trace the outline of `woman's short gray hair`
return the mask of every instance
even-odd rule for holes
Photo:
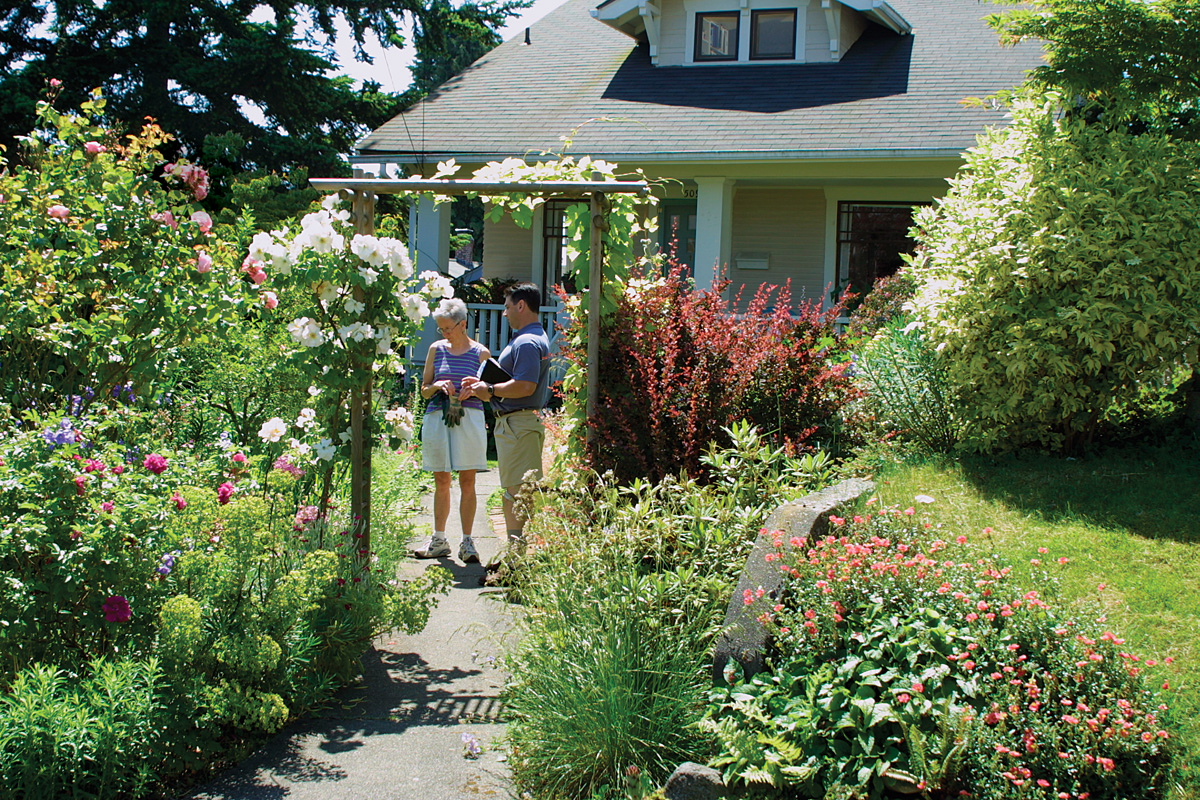
[[[448,298],[441,301],[439,305],[432,313],[434,320],[447,319],[457,323],[467,319],[467,308],[465,303],[461,299],[455,298]]]

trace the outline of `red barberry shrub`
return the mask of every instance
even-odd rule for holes
[[[631,281],[615,312],[602,323],[596,413],[589,423],[593,434],[586,455],[590,467],[601,472],[609,469],[622,481],[645,478],[655,481],[682,471],[701,477],[700,457],[712,441],[726,443],[722,428],[744,418],[793,452],[809,448],[837,422],[843,405],[857,395],[843,363],[834,363],[830,351],[837,340],[834,324],[842,309],[840,305],[822,311],[816,302],[792,307],[789,286],[762,286],[740,313],[740,295],[731,301],[723,296],[729,281],[718,281],[712,290],[697,291],[683,270],[675,268],[662,277]],[[585,351],[567,347],[566,356],[577,363],[585,362]],[[569,334],[564,340],[580,341]]]

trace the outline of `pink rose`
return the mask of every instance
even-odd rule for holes
[[[213,262],[210,256],[206,252],[200,251],[196,257],[197,271],[201,273],[206,273],[211,271]]]
[[[56,78],[49,79],[49,86],[53,88],[59,88],[62,84],[61,80]]]
[[[151,218],[169,227],[174,230],[178,228],[178,224],[171,211],[165,211],[160,213],[152,214]]]
[[[229,482],[223,482],[218,488],[218,499],[220,504],[223,505],[228,504],[235,490],[233,484]]]
[[[264,305],[268,310],[276,308],[278,305],[278,300],[277,296],[274,292],[266,291],[262,296]]]
[[[171,500],[175,505],[178,510],[182,510],[186,508],[187,504],[186,500],[177,492],[172,494]]]
[[[85,487],[89,477],[85,475],[78,475],[73,480],[75,484],[77,496],[83,496],[85,493]]]
[[[259,270],[251,273],[249,276],[255,285],[260,285],[266,281],[268,276],[263,270]]]
[[[64,220],[68,218],[70,211],[66,206],[59,204],[51,205],[47,210],[47,214],[51,217],[57,219]]]
[[[243,453],[237,451],[231,458],[232,461],[240,464],[246,462],[247,458]]]
[[[84,146],[87,153],[94,154],[92,155],[106,152],[107,147],[95,141],[87,141]]]
[[[106,501],[101,504],[101,510],[106,513],[112,512],[114,509],[114,505],[111,501]]]
[[[118,464],[111,469],[112,473],[118,475],[122,474],[124,470],[124,465]]]
[[[143,461],[143,467],[155,474],[158,475],[167,470],[168,466],[167,460],[162,456],[158,454],[148,454]]]
[[[207,233],[211,230],[213,223],[211,216],[207,213],[203,211],[194,211],[190,217],[191,221],[198,223],[200,228],[203,233]]]

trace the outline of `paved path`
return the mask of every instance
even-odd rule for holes
[[[471,800],[513,796],[503,752],[492,746],[503,733],[498,695],[506,677],[489,663],[501,654],[500,640],[507,627],[507,612],[494,590],[480,588],[481,565],[463,565],[452,559],[437,560],[454,574],[453,590],[437,605],[424,632],[411,636],[396,634],[383,637],[363,656],[364,682],[341,693],[338,704],[316,717],[288,726],[248,759],[186,795],[193,800],[373,800]],[[477,475],[478,508],[474,533],[483,563],[500,547],[495,530],[504,528],[487,517],[486,500],[499,484],[495,470]],[[464,759],[463,733],[474,735],[484,749],[477,760]],[[457,554],[458,512],[455,489],[448,536]],[[403,565],[402,574],[416,575],[431,563],[412,560]],[[430,524],[432,496],[417,524]]]

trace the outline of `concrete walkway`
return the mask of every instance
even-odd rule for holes
[[[482,566],[444,558],[435,562],[411,560],[402,566],[401,577],[414,575],[436,562],[455,575],[450,595],[442,598],[423,633],[411,636],[398,634],[381,637],[363,657],[364,681],[339,695],[339,702],[319,716],[288,726],[251,757],[185,796],[194,800],[320,800],[343,798],[359,800],[468,800],[513,797],[504,751],[494,746],[503,733],[499,693],[506,676],[491,664],[501,653],[500,643],[508,628],[507,611],[495,590],[481,588]],[[485,501],[498,486],[497,471],[477,474],[478,509],[473,533],[484,564],[498,549],[504,523],[488,518]],[[448,533],[456,557],[459,535],[457,490],[455,486]],[[476,760],[464,758],[463,734],[473,735],[484,750]],[[432,523],[430,494],[416,523],[422,527]]]

